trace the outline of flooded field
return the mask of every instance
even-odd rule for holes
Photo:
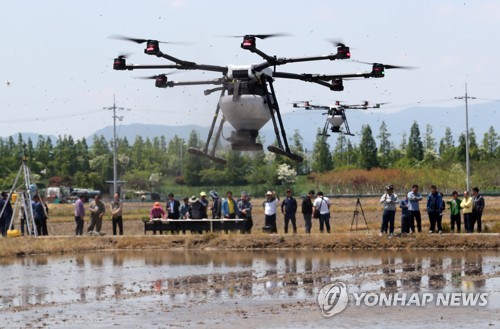
[[[368,252],[280,251],[271,250],[255,252],[241,251],[173,251],[148,250],[135,252],[110,252],[77,254],[58,256],[38,256],[0,259],[0,274],[5,284],[0,293],[0,308],[4,320],[1,326],[98,327],[108,327],[126,323],[133,327],[235,327],[332,327],[353,327],[370,324],[380,327],[397,326],[404,322],[407,327],[419,327],[422,321],[439,321],[441,327],[456,327],[457,320],[488,326],[500,324],[500,251],[372,251]],[[484,307],[455,308],[431,307],[416,308],[394,307],[349,307],[342,313],[332,318],[323,318],[316,301],[319,290],[326,284],[338,281],[346,283],[350,292],[484,292],[488,294],[488,305]],[[449,323],[444,321],[448,316],[456,320]]]

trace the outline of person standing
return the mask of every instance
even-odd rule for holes
[[[464,226],[467,233],[472,233],[473,227],[471,227],[472,221],[472,217],[473,201],[471,197],[470,198],[469,193],[468,191],[464,191],[464,199],[460,202],[460,207],[463,211],[464,221]]]
[[[38,194],[33,197],[34,204],[33,202],[33,213],[35,221],[35,223],[37,227],[37,232],[39,236],[48,236],[47,221],[47,217],[43,202],[41,200]]]
[[[248,194],[244,191],[242,192],[241,193],[241,199],[237,201],[237,206],[240,220],[241,219],[245,219],[245,231],[243,232],[250,234],[253,226],[252,214],[251,213],[252,209],[252,205],[248,199]]]
[[[208,209],[208,201],[206,197],[206,193],[202,191],[200,194],[200,198],[199,200],[203,207],[202,208],[202,217],[203,219],[207,219],[208,217],[207,211]]]
[[[227,198],[224,199],[222,203],[222,216],[227,219],[235,219],[237,214],[237,205],[235,201],[232,196],[232,192],[228,190],[227,194]]]
[[[307,195],[303,200],[301,210],[304,218],[305,224],[305,231],[308,235],[309,234],[311,233],[312,223],[313,203],[312,199],[314,195],[315,194],[313,190],[310,190]]]
[[[326,228],[327,233],[330,233],[330,203],[328,198],[323,196],[323,192],[319,191],[317,194],[317,198],[315,200],[313,204],[313,214],[317,209],[319,212],[319,216],[320,232],[323,233],[324,231],[325,226]]]
[[[472,222],[471,223],[471,232],[473,232],[475,224],[477,223],[477,232],[481,234],[482,228],[481,221],[483,209],[484,209],[485,204],[483,196],[479,194],[479,189],[478,187],[474,187],[472,192],[473,196]]]
[[[442,227],[441,222],[443,207],[443,201],[441,195],[438,191],[436,185],[431,185],[430,190],[432,192],[428,195],[427,202],[427,210],[429,218],[430,225],[430,229],[429,233],[434,233],[436,228],[437,223],[437,229],[439,234],[443,233],[442,232]]]
[[[180,215],[179,210],[180,206],[180,202],[174,198],[174,194],[173,193],[169,193],[168,195],[168,199],[166,203],[166,209],[168,214],[167,218],[170,219],[179,219]]]
[[[295,198],[293,198],[291,189],[287,189],[286,192],[286,197],[282,202],[281,207],[281,211],[283,215],[284,213],[284,230],[286,235],[288,232],[288,228],[290,220],[291,221],[293,229],[293,233],[296,234],[297,232],[296,219],[297,203]]]
[[[415,221],[417,225],[417,230],[420,234],[422,230],[421,221],[421,213],[419,207],[419,203],[422,199],[422,195],[418,192],[419,188],[417,184],[412,185],[412,191],[408,192],[407,196],[408,200],[409,219],[409,228],[413,234],[415,231]]]
[[[75,224],[76,222],[75,234],[76,236],[81,235],[79,236],[83,235],[84,220],[85,214],[85,209],[84,205],[85,197],[83,194],[80,194],[74,205],[75,209]]]
[[[91,218],[90,224],[87,231],[88,234],[93,234],[95,227],[95,233],[102,235],[101,233],[102,223],[105,212],[105,206],[103,202],[101,200],[101,195],[96,195],[94,199],[95,200],[91,202],[90,207],[90,220]]]
[[[275,191],[266,191],[266,199],[263,203],[265,218],[265,226],[268,230],[269,233],[277,233],[276,216],[277,207],[279,199]]]
[[[12,217],[13,211],[12,206],[8,199],[8,195],[5,191],[1,193],[0,206],[0,213],[3,209],[2,217],[1,215],[0,222],[0,231],[2,235],[3,236],[7,236],[7,232],[9,228]]]
[[[110,207],[111,208],[112,222],[113,235],[117,235],[117,225],[119,229],[119,235],[123,235],[123,228],[122,207],[122,203],[120,199],[120,195],[119,193],[115,193],[112,201]]]
[[[212,199],[212,206],[210,210],[211,210],[212,214],[212,219],[220,219],[221,215],[221,199],[218,194],[217,192],[212,190],[212,191],[209,192],[209,194]]]
[[[406,195],[399,203],[399,208],[400,206],[402,212],[401,217],[401,234],[404,235],[408,234],[410,231],[410,212],[408,208],[409,206],[408,196]]]
[[[460,233],[461,229],[461,224],[460,207],[461,201],[458,197],[458,192],[453,190],[452,195],[452,199],[446,202],[449,206],[450,212],[450,226],[452,234],[455,230],[455,224],[457,228],[457,233]]]
[[[398,198],[394,191],[394,186],[389,184],[386,188],[386,193],[383,194],[379,202],[383,204],[383,209],[381,230],[379,236],[382,236],[382,234],[387,234],[389,229],[389,235],[393,237],[394,231],[394,225],[396,209],[396,205],[398,202]]]

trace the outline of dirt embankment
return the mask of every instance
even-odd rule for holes
[[[322,235],[318,234],[306,235],[269,235],[261,234],[253,235],[231,234],[175,235],[151,236],[109,236],[95,237],[91,236],[71,237],[7,238],[0,239],[0,257],[64,253],[109,250],[166,249],[204,250],[211,249],[230,250],[291,249],[318,250],[351,250],[362,249],[366,250],[397,249],[461,249],[465,250],[482,249],[500,249],[500,234],[459,235],[455,234],[431,235],[424,234],[413,237],[380,237],[375,234],[363,234],[342,234]]]

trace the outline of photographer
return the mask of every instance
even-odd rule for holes
[[[381,230],[378,236],[382,236],[382,235],[387,233],[389,227],[389,235],[392,237],[394,233],[394,227],[396,208],[396,204],[398,204],[398,198],[394,191],[394,186],[389,184],[386,188],[386,193],[383,194],[379,202],[383,204],[383,210]]]

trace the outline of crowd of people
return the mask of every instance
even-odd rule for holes
[[[159,202],[155,202],[150,211],[150,220],[157,225],[157,230],[161,232],[161,219],[198,219],[209,218],[209,210],[212,219],[245,219],[245,233],[250,233],[253,226],[252,211],[253,207],[248,193],[243,190],[236,201],[231,191],[227,192],[224,198],[214,191],[209,191],[210,203],[205,192],[200,192],[200,198],[193,196],[189,198],[185,197],[181,205],[174,197],[174,193],[169,193],[165,211]],[[264,223],[263,232],[277,233],[277,214],[280,209],[284,219],[284,233],[288,234],[290,223],[295,235],[297,231],[297,223],[296,214],[298,210],[297,200],[293,197],[291,189],[287,189],[285,198],[281,201],[276,191],[268,191],[262,204],[264,212]],[[319,191],[314,200],[315,192],[310,190],[302,202],[302,212],[305,224],[306,233],[311,233],[312,221],[313,217],[319,220],[320,232],[330,233],[330,200]]]
[[[461,211],[463,215],[464,228],[466,233],[473,233],[476,225],[478,234],[482,231],[481,219],[485,203],[483,196],[479,194],[479,187],[474,187],[470,196],[468,191],[464,191],[462,200],[459,199],[457,191],[453,191],[450,199],[446,200],[443,193],[439,192],[435,185],[431,185],[426,200],[425,209],[427,213],[429,221],[430,234],[435,233],[443,234],[443,215],[447,204],[450,212],[450,231],[460,233],[461,231]],[[419,193],[419,187],[416,183],[409,192],[408,191],[400,201],[394,191],[394,186],[390,185],[386,186],[386,190],[379,201],[383,206],[382,222],[380,232],[380,236],[387,234],[390,236],[394,235],[395,214],[398,206],[401,210],[401,235],[418,233],[422,233],[422,218],[420,208],[420,202],[424,201],[424,197]]]

